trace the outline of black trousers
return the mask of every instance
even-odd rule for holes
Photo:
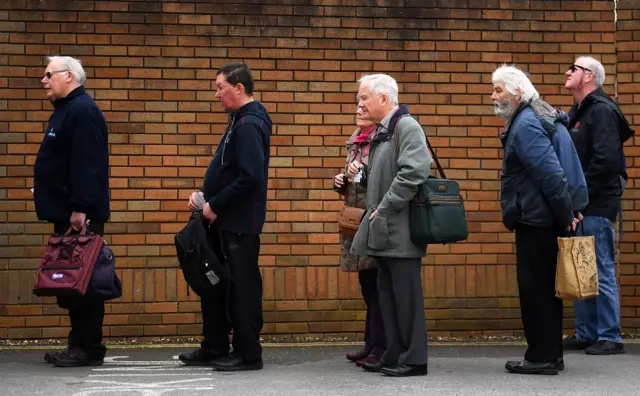
[[[554,363],[563,355],[562,346],[562,322],[563,312],[562,301],[555,296],[555,280],[558,251],[557,238],[560,232],[554,227],[533,227],[519,224],[516,229],[516,244],[517,278],[520,298],[521,314],[528,348],[525,354],[525,359],[532,362],[541,362]]]
[[[421,272],[421,258],[400,258],[376,257],[379,264],[377,279],[380,303],[387,343],[387,350],[383,355],[381,359],[385,366],[395,366],[396,364],[419,365],[427,363],[427,335]]]
[[[229,332],[233,330],[232,344],[234,353],[239,355],[249,362],[261,359],[262,353],[260,342],[260,333],[263,325],[262,306],[262,280],[258,264],[260,245],[259,236],[254,234],[241,234],[222,231],[221,236],[226,262],[229,267],[232,278],[232,283],[221,283],[217,289],[218,295],[205,299],[201,299],[201,306],[203,318],[203,340],[201,344],[202,348],[209,348],[216,353],[229,353]]]
[[[359,280],[361,288],[361,292],[367,308],[364,337],[365,345],[365,350],[371,355],[381,357],[386,350],[386,341],[377,285],[377,268],[362,270],[358,272]]]
[[[102,329],[105,312],[104,300],[87,297],[58,297],[57,302],[60,307],[68,310],[71,324],[71,329],[68,338],[68,344],[71,346],[76,346],[80,347],[95,358],[100,359],[104,358],[106,352],[106,348],[102,341]],[[104,234],[104,223],[92,223],[86,228],[90,231],[103,236]],[[54,223],[54,233],[65,233],[69,227],[69,223]]]

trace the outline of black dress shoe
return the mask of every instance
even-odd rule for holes
[[[563,371],[565,368],[565,366],[563,358],[558,358],[558,369],[559,371]]]
[[[389,376],[399,377],[418,376],[427,375],[428,371],[427,368],[427,364],[413,365],[403,364],[399,364],[394,367],[382,367],[380,371],[382,373]]]
[[[381,360],[376,361],[378,362],[364,362],[360,365],[365,371],[370,372],[380,372],[383,366],[383,364]]]
[[[189,352],[181,353],[178,357],[180,361],[189,366],[211,366],[211,362],[216,359],[218,359],[227,356],[227,353],[217,353],[208,348],[202,348]]]
[[[534,374],[553,375],[557,375],[559,370],[558,363],[535,363],[525,360],[521,361],[508,361],[505,366],[506,370],[512,373],[523,374]]]
[[[262,359],[253,360],[249,361],[240,356],[232,354],[233,355],[228,356],[218,359],[213,360],[211,363],[212,367],[220,371],[240,371],[261,370],[263,367],[263,363]]]
[[[72,367],[95,366],[99,366],[103,364],[104,356],[99,357],[86,351],[82,348],[78,346],[72,346],[69,348],[65,349],[65,351],[55,357],[53,364],[59,367]]]
[[[68,346],[63,350],[53,351],[49,351],[44,354],[44,359],[47,363],[54,364],[56,359],[60,357],[64,354],[68,352],[71,347],[72,346]]]

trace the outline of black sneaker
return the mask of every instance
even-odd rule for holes
[[[61,354],[56,357],[53,363],[55,366],[62,367],[71,367],[94,366],[99,366],[103,364],[103,358],[98,358],[89,354],[81,348],[77,346],[72,346],[67,349]]]
[[[221,358],[213,360],[211,365],[215,369],[221,371],[246,371],[261,370],[263,367],[263,363],[262,359],[253,360],[251,361],[247,360],[240,356],[235,354],[231,354],[231,355]]]
[[[601,340],[596,343],[590,347],[586,348],[585,353],[589,355],[605,355],[624,354],[624,348],[622,343],[618,343],[606,340]]]
[[[44,359],[47,363],[52,364],[54,364],[55,360],[59,357],[66,353],[72,347],[68,345],[65,349],[56,351],[49,351],[44,354]]]
[[[574,334],[565,338],[563,342],[563,350],[583,350],[595,344],[595,341],[587,341],[579,340]]]
[[[202,347],[198,349],[190,352],[181,353],[178,358],[182,362],[187,365],[192,366],[211,366],[211,362],[216,359],[219,359],[228,355],[225,353],[216,353],[210,349]]]

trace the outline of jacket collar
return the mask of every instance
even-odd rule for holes
[[[520,113],[526,108],[530,106],[530,102],[522,102],[517,108],[507,123],[503,132],[504,133],[501,133],[499,137],[504,147],[505,144],[510,132],[510,130],[513,124],[513,122],[519,114]]]
[[[71,91],[71,92],[64,97],[56,100],[53,103],[54,108],[59,108],[65,105],[70,102],[74,98],[79,96],[85,94],[85,89],[82,85]]]
[[[391,140],[395,130],[396,125],[400,118],[405,115],[409,115],[410,113],[407,105],[404,104],[399,106],[395,112],[391,113],[391,117],[385,117],[379,125],[380,132],[378,132],[372,141],[378,141],[383,142]],[[385,122],[387,123],[385,126]]]

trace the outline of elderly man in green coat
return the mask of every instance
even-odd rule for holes
[[[368,190],[367,211],[353,242],[352,251],[359,255],[375,257],[379,264],[378,283],[380,301],[388,348],[378,363],[363,365],[363,369],[393,376],[427,375],[427,338],[421,277],[421,257],[426,256],[426,246],[412,244],[409,232],[409,203],[419,188],[428,178],[431,161],[422,127],[410,115],[406,105],[398,106],[398,85],[392,77],[382,74],[366,75],[359,80],[358,108],[363,114],[363,118],[374,121],[378,125],[371,142],[369,164],[366,169]],[[351,177],[361,170],[355,165],[348,168]]]

